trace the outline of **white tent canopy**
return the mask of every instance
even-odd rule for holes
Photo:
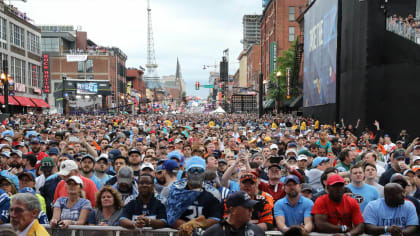
[[[212,113],[210,114],[221,113],[226,113],[224,109],[220,107],[217,108],[217,109],[209,113]]]

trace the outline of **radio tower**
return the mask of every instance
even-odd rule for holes
[[[148,45],[147,52],[147,65],[146,63],[147,72],[145,76],[144,77],[146,83],[146,87],[150,89],[160,89],[162,88],[157,71],[158,64],[156,63],[154,45],[153,35],[152,22],[151,13],[150,0],[147,0],[148,23],[148,34],[147,47]]]

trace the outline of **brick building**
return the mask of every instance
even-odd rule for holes
[[[296,19],[307,6],[308,0],[270,0],[266,5],[261,18],[261,61],[262,63],[261,68],[264,81],[268,81],[269,77],[269,74],[275,70],[277,57],[281,56],[283,51],[289,49],[293,41],[301,34],[299,25],[296,21]]]
[[[87,37],[87,33],[79,30],[74,30],[72,26],[57,26],[45,25],[40,27],[42,38],[42,54],[49,56],[49,72],[51,83],[51,93],[49,97],[50,104],[60,112],[63,108],[63,96],[68,95],[69,103],[75,110],[85,111],[102,110],[119,107],[127,104],[127,90],[126,69],[125,64],[127,57],[119,48],[113,47],[103,47],[96,44]],[[78,86],[91,86],[90,85],[101,86],[96,90],[94,89],[85,93],[79,93],[80,90],[72,91],[71,88]],[[63,94],[63,77],[73,82],[67,85]]]
[[[255,44],[256,45],[251,45],[246,52],[247,58],[247,86],[250,90],[254,90],[258,91],[258,83],[259,75],[261,72],[261,45]]]
[[[127,71],[127,83],[129,88],[127,91],[132,100],[136,99],[135,103],[138,104],[139,100],[141,102],[140,103],[145,101],[146,97],[146,84],[143,78],[144,71],[134,68],[128,68]]]

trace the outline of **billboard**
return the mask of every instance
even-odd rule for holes
[[[336,103],[336,90],[337,46],[337,28],[338,6],[338,0],[317,0],[305,14],[304,19],[305,34],[304,35],[304,85],[303,106],[308,107]]]
[[[77,83],[77,94],[97,94],[98,92],[98,83],[92,82],[84,82],[82,83]]]

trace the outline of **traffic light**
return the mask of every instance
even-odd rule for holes
[[[199,84],[198,80],[195,84],[195,86],[196,90],[199,90],[200,86],[200,82]]]

